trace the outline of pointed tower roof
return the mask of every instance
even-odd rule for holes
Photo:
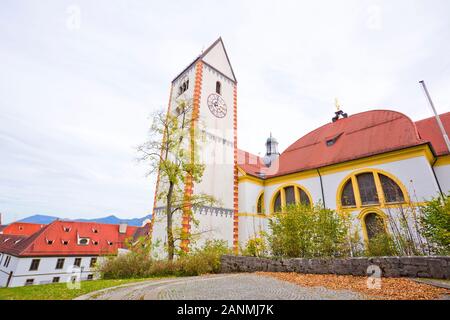
[[[177,80],[185,71],[189,69],[197,62],[201,60],[207,65],[211,68],[220,73],[227,78],[233,82],[237,82],[234,72],[222,39],[220,36],[214,43],[205,50],[190,64],[179,74],[174,78],[173,82]]]

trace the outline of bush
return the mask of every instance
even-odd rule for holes
[[[441,197],[435,198],[425,204],[425,205],[421,207],[422,214],[420,221],[423,236],[432,244],[432,251],[438,254],[446,255],[450,254],[450,193],[442,198]]]
[[[115,279],[138,278],[144,278],[150,276],[149,271],[152,265],[153,261],[149,258],[145,256],[131,252],[131,253],[122,255],[115,257],[107,257],[105,261],[97,265],[97,269],[101,274],[103,279]]]
[[[241,249],[241,254],[245,256],[260,257],[264,257],[268,256],[269,252],[268,251],[267,239],[267,235],[265,232],[261,232],[258,236],[255,236],[249,239],[246,244],[244,248],[245,249]]]
[[[369,240],[366,252],[366,256],[394,256],[398,255],[398,250],[397,252],[396,246],[391,236],[385,233],[380,233]]]
[[[226,245],[226,241],[213,240],[215,241],[207,241],[204,246],[188,254],[185,254],[172,261],[152,259],[149,254],[141,254],[134,252],[119,256],[109,258],[103,263],[99,264],[98,270],[104,279],[142,278],[152,277],[175,276],[194,276],[211,273],[216,273],[220,272],[221,265],[220,258],[222,255],[231,253],[231,251]]]
[[[284,214],[279,214],[269,222],[272,233],[269,237],[269,243],[274,256],[314,258],[319,257],[336,257],[348,255],[350,249],[347,241],[348,231],[347,222],[345,218],[332,210],[323,208],[320,204],[313,207],[301,205],[289,206],[283,210]]]

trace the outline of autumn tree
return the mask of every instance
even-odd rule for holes
[[[185,191],[185,185],[201,182],[205,166],[201,163],[198,153],[199,144],[201,137],[199,133],[201,124],[193,107],[192,101],[180,100],[175,110],[167,112],[160,110],[153,114],[153,120],[147,141],[138,147],[139,160],[145,162],[149,167],[148,174],[159,174],[159,185],[156,196],[157,200],[164,200],[166,221],[168,259],[173,260],[176,250],[176,241],[189,240],[190,235],[174,227],[174,217],[178,216],[187,215],[191,222],[197,223],[193,217],[193,210],[203,206],[212,205],[217,202],[213,197],[206,194],[194,194]]]

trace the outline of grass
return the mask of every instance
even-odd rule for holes
[[[19,287],[9,288],[0,288],[0,300],[70,300],[79,296],[98,290],[134,282],[139,282],[147,280],[153,280],[158,278],[149,278],[145,279],[124,279],[104,280],[82,281],[80,284],[80,289],[70,289],[67,287],[67,283],[62,283]]]

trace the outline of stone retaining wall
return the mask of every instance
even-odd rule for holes
[[[306,259],[302,258],[288,259],[275,259],[225,255],[221,257],[222,264],[222,273],[267,271],[268,272],[295,272],[309,274],[332,274],[345,275],[366,276],[368,275],[368,267],[374,265],[380,268],[382,277],[402,277],[446,279],[450,279],[450,256],[434,257],[388,257],[366,258],[326,259]]]

